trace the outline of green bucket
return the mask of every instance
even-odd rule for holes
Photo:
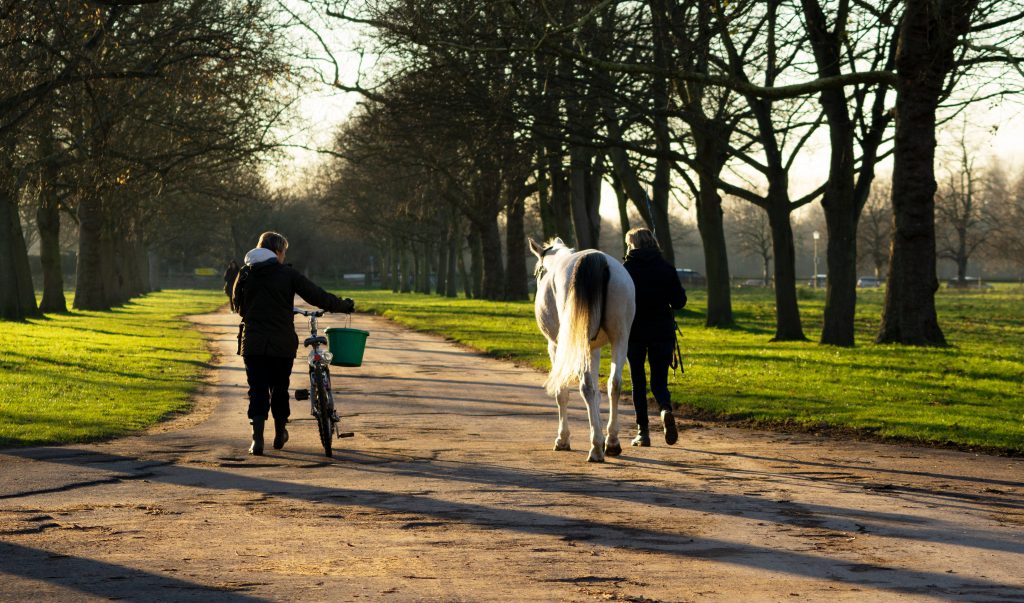
[[[330,364],[335,366],[354,367],[361,366],[366,342],[369,332],[362,330],[350,328],[327,328],[326,333],[329,349],[333,357]]]

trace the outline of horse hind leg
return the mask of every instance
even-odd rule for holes
[[[567,451],[571,450],[570,443],[570,436],[567,417],[568,413],[568,405],[569,391],[565,390],[560,390],[556,396],[556,401],[558,409],[558,432],[553,449],[556,451]]]
[[[570,443],[570,436],[567,419],[569,391],[560,388],[555,397],[558,410],[558,431],[554,446],[554,451],[567,451],[571,450]],[[555,359],[556,347],[554,342],[549,341],[548,346],[549,357],[553,366]]]
[[[622,387],[622,372],[626,353],[624,345],[616,341],[612,348],[612,355],[608,383],[609,417],[607,428],[607,435],[605,443],[605,453],[609,456],[619,456],[622,450],[618,437],[619,429],[619,418],[618,409]]]
[[[591,447],[587,462],[604,462],[604,448],[602,440],[602,428],[600,414],[600,404],[601,398],[598,375],[600,364],[600,349],[592,351],[591,369],[583,378],[580,385],[580,391],[587,404],[590,430]]]

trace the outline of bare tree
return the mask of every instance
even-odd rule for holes
[[[937,257],[952,261],[957,267],[957,282],[961,288],[966,286],[969,261],[985,246],[991,243],[991,238],[999,226],[994,211],[998,204],[994,199],[999,193],[997,182],[992,181],[993,174],[985,174],[976,164],[976,156],[966,140],[966,127],[964,127],[957,143],[957,158],[946,169],[946,176],[939,184],[935,201],[937,241]]]
[[[762,268],[762,279],[765,286],[769,286],[772,282],[771,265],[773,250],[772,230],[767,213],[752,204],[735,199],[729,206],[726,215],[727,232],[736,243],[739,250],[745,256],[759,258]]]
[[[892,235],[891,184],[888,180],[875,182],[864,206],[858,226],[858,256],[861,260],[872,268],[874,277],[880,281],[884,278],[888,261]]]

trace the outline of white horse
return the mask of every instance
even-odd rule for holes
[[[616,456],[622,453],[618,437],[618,405],[622,387],[622,370],[626,360],[629,335],[635,312],[635,290],[631,277],[619,261],[597,250],[575,251],[556,238],[543,247],[530,239],[530,247],[537,260],[535,275],[538,279],[535,312],[539,328],[548,340],[548,350],[552,368],[545,385],[548,392],[557,400],[559,424],[554,450],[570,450],[567,410],[569,387],[578,379],[581,393],[588,407],[591,445],[588,462],[603,462],[605,455]],[[611,368],[607,384],[610,406],[606,437],[602,443],[599,376],[601,349],[606,343],[612,347]]]

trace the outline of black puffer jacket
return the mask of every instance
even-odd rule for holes
[[[633,323],[630,337],[630,341],[662,341],[674,339],[675,325],[673,310],[684,308],[687,298],[674,267],[664,260],[659,250],[651,248],[632,250],[627,254],[624,265],[632,278],[636,289],[636,313]]]
[[[296,293],[308,303],[331,312],[353,312],[354,306],[351,300],[343,300],[325,291],[289,265],[282,265],[275,258],[241,268],[235,284],[233,299],[238,313],[242,318],[239,334],[239,355],[247,356],[295,357],[298,346],[298,337],[296,333],[292,310]]]

